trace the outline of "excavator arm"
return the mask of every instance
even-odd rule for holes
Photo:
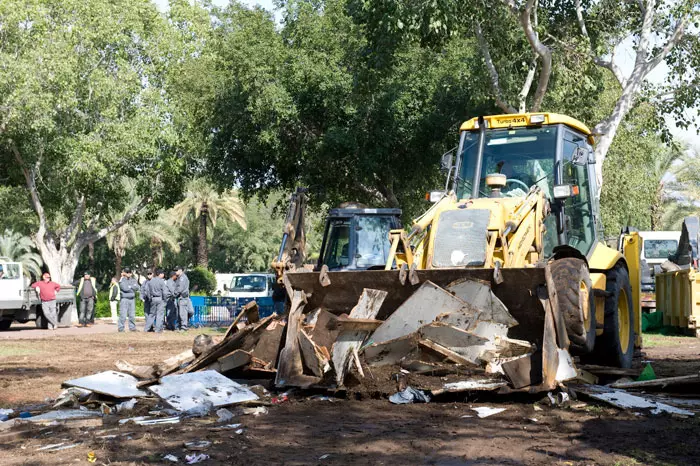
[[[289,208],[285,222],[284,230],[279,252],[277,258],[272,263],[272,267],[275,271],[278,280],[281,284],[283,274],[287,271],[292,271],[302,267],[306,259],[306,242],[304,226],[308,188],[297,187],[296,192],[290,196]]]

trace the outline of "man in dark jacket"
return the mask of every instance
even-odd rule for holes
[[[150,312],[147,317],[146,324],[144,331],[148,332],[152,330],[160,334],[163,330],[165,299],[168,293],[166,287],[166,283],[164,279],[164,271],[159,269],[156,272],[156,277],[149,280]]]
[[[147,273],[145,281],[141,285],[140,292],[140,296],[144,306],[144,315],[147,323],[149,321],[149,317],[151,313],[151,299],[150,284],[153,278],[153,272],[149,270]],[[148,329],[143,331],[149,331]],[[145,326],[148,327],[148,325]]]
[[[189,285],[190,283],[188,278],[182,267],[176,267],[177,278],[175,285],[175,293],[177,300],[179,323],[179,329],[183,331],[187,330],[189,318],[193,313],[193,308],[189,296]]]
[[[85,271],[83,276],[79,281],[76,293],[80,301],[79,312],[79,326],[84,327],[91,326],[94,318],[94,307],[97,296],[96,282],[94,277],[91,276],[89,271]]]
[[[121,295],[119,314],[118,331],[123,333],[125,329],[125,322],[128,315],[129,321],[129,331],[137,331],[135,323],[135,294],[140,288],[136,280],[132,276],[132,272],[130,268],[126,267],[124,270],[124,277],[120,280],[119,284]]]

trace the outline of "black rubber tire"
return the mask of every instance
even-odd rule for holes
[[[596,328],[595,309],[590,275],[587,264],[581,259],[570,257],[554,260],[550,266],[554,283],[556,288],[560,311],[564,317],[567,332],[570,342],[570,349],[573,354],[583,355],[592,352],[596,341]],[[587,321],[583,318],[583,311],[587,308],[589,317]],[[585,286],[585,291],[582,291],[582,286]]]
[[[37,328],[40,329],[47,329],[48,327],[48,322],[47,320],[40,311],[37,314],[35,322]]]
[[[13,321],[12,319],[4,319],[0,320],[0,331],[8,331]]]
[[[596,362],[620,368],[631,368],[634,354],[635,334],[635,323],[632,291],[628,272],[624,265],[619,264],[606,273],[606,290],[609,294],[605,301],[605,308],[604,333],[596,340]],[[618,316],[618,303],[623,292],[625,294],[627,305],[627,320],[629,327],[629,333],[626,351],[622,347],[620,335],[620,320]]]

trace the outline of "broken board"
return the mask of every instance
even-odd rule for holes
[[[118,398],[127,398],[148,396],[147,392],[137,388],[138,379],[130,375],[114,371],[103,372],[80,378],[67,381],[62,384],[70,388],[72,386],[89,390],[93,392]]]
[[[167,376],[162,378],[160,384],[149,387],[150,390],[161,398],[174,408],[180,411],[187,411],[210,404],[214,407],[220,407],[248,401],[258,400],[258,396],[246,387],[235,382],[215,371],[205,370],[196,372]]]

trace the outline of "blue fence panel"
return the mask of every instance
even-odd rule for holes
[[[194,314],[190,319],[190,326],[198,327],[205,326],[221,327],[230,325],[233,321],[241,308],[251,301],[257,301],[261,318],[271,315],[274,311],[274,304],[271,297],[255,298],[239,298],[212,296],[192,296],[191,299],[194,310]]]

